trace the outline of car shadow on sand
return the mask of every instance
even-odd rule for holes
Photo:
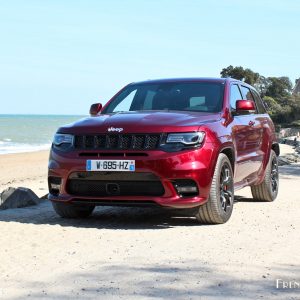
[[[44,199],[42,203],[36,206],[32,206],[24,208],[0,210],[0,221],[5,222],[15,222],[27,224],[39,224],[58,225],[66,227],[70,226],[79,228],[116,229],[126,230],[131,229],[139,230],[148,229],[166,229],[181,226],[207,226],[198,223],[196,219],[192,216],[191,212],[186,212],[182,213],[177,210],[170,210],[158,208],[118,207],[97,207],[92,216],[86,219],[64,219],[59,217],[54,211],[50,202]],[[300,177],[300,164],[293,164],[279,167],[280,177],[286,179],[290,179],[295,176]],[[253,202],[264,204],[264,202],[256,201],[251,198],[236,195],[234,203]]]
[[[45,199],[41,204],[24,208],[0,210],[0,221],[5,222],[15,222],[27,224],[46,225],[59,225],[65,227],[92,228],[101,229],[137,230],[152,229],[165,229],[183,226],[211,226],[206,224],[200,224],[193,215],[194,211],[188,210],[182,211],[174,209],[167,209],[151,207],[138,207],[100,206],[96,208],[90,217],[81,219],[65,219],[58,216],[53,209],[51,203]],[[235,196],[234,203],[245,202],[259,202],[252,199],[240,196]]]
[[[279,173],[281,176],[282,177],[286,179],[286,176],[295,176],[300,177],[300,165],[298,164],[293,164],[289,165],[281,166],[279,168]]]
[[[186,216],[176,210],[169,210],[157,208],[122,207],[97,207],[90,217],[83,219],[65,219],[58,216],[54,211],[51,204],[48,200],[46,200],[38,205],[24,208],[0,210],[0,221],[7,222],[17,222],[21,223],[42,225],[42,224],[78,227],[79,228],[117,229],[125,230],[132,229],[140,230],[147,229],[165,229],[180,226],[198,226],[200,225],[194,217],[189,214]]]
[[[299,278],[300,270],[299,265],[284,265],[276,264],[271,268],[253,264],[247,267],[247,273],[241,273],[239,269],[246,268],[244,264],[231,263],[231,272],[226,271],[226,265],[206,262],[200,257],[196,260],[186,259],[180,263],[173,260],[171,264],[161,263],[133,263],[112,263],[105,261],[94,261],[92,265],[98,268],[71,272],[56,278],[56,282],[64,282],[63,288],[51,289],[54,283],[35,281],[29,277],[21,282],[10,280],[15,289],[22,287],[19,296],[11,299],[22,299],[28,297],[28,291],[32,299],[136,299],[223,299],[292,299],[299,299],[299,290],[296,286],[292,288],[283,288],[283,281],[293,283],[292,278]]]

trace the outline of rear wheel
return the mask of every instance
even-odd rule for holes
[[[81,206],[68,203],[58,202],[53,201],[52,204],[55,211],[58,215],[64,218],[85,218],[91,215],[95,207],[96,206]]]
[[[276,154],[272,149],[271,151],[269,161],[267,166],[265,175],[264,179],[262,183],[258,185],[251,186],[251,190],[252,194],[254,200],[258,201],[262,201],[271,202],[275,200],[277,196],[278,192],[279,184],[278,161]]]
[[[233,173],[232,169],[231,164],[228,158],[225,154],[221,153],[218,158],[212,182],[212,184],[208,202],[201,206],[200,206],[199,210],[196,215],[197,220],[202,223],[213,224],[221,224],[227,222],[232,214],[234,198],[234,192]]]

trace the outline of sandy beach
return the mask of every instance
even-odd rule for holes
[[[47,172],[49,151],[39,151],[37,152],[32,152],[0,155],[0,192],[9,187],[26,187],[32,189],[37,195],[41,197],[48,193],[47,186]]]
[[[46,199],[40,206],[0,211],[0,258],[0,299],[196,299],[300,299],[300,288],[276,288],[277,280],[300,283],[300,165],[293,165],[280,167],[280,186],[279,195],[275,202],[271,203],[252,202],[249,188],[236,192],[235,203],[232,217],[228,223],[214,226],[200,225],[192,218],[180,216],[167,211],[139,208],[97,208],[92,217],[85,220],[67,220],[59,218],[53,211],[51,205]],[[48,151],[29,153],[0,155],[0,191],[10,186],[16,187],[21,186],[30,188],[41,197],[47,193],[47,167]],[[292,146],[281,145],[282,154],[293,152]]]

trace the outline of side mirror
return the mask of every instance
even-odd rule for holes
[[[255,103],[251,100],[237,100],[236,103],[236,113],[239,114],[251,113],[255,112],[256,108],[255,107]]]
[[[102,108],[102,104],[100,103],[96,103],[91,105],[90,110],[89,112],[91,116],[97,116],[99,112],[100,112]]]

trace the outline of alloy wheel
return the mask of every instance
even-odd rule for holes
[[[272,192],[276,192],[278,188],[278,166],[277,159],[275,156],[272,161],[271,170],[271,182]]]
[[[220,176],[220,200],[221,206],[224,212],[227,212],[233,204],[233,180],[229,166],[227,164],[223,164]]]

